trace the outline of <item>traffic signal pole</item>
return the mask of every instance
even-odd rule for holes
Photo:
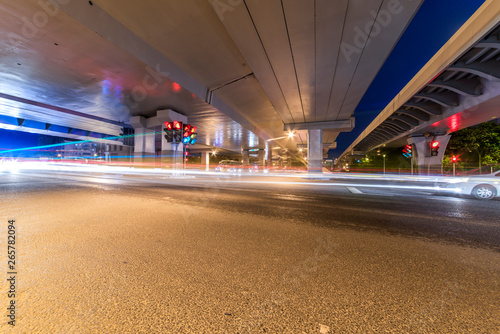
[[[412,154],[411,159],[411,175],[415,174],[414,173],[414,158]]]
[[[177,175],[178,159],[178,146],[181,142],[183,144],[182,151],[182,161],[181,168],[184,169],[187,167],[187,158],[189,145],[193,145],[196,141],[197,132],[196,134],[197,127],[189,124],[176,121],[171,122],[169,121],[165,121],[165,126],[164,130],[167,143],[171,142],[173,146],[173,150],[174,152],[172,160],[172,169]]]

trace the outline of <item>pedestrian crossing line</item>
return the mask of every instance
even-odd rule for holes
[[[346,187],[351,193],[358,194],[363,194],[363,192],[358,189],[354,187]]]

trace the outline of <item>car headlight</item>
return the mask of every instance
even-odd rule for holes
[[[449,180],[448,183],[453,183],[451,184],[459,183],[468,182],[470,178],[456,178]]]

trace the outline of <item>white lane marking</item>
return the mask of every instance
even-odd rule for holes
[[[375,188],[403,189],[418,190],[431,190],[441,192],[447,192],[456,193],[462,191],[458,188],[446,188],[423,186],[412,186],[390,185],[385,185],[363,184],[356,184],[356,187]],[[248,181],[244,180],[238,181],[229,180],[225,183],[240,183],[255,184],[290,185],[300,185],[323,186],[335,186],[342,187],[353,186],[353,184],[343,183],[323,183],[301,182],[284,182],[276,181],[278,182],[270,181]]]
[[[363,194],[363,192],[354,187],[346,187],[351,193],[358,194]]]

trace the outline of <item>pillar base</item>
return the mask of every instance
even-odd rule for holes
[[[322,160],[310,160],[308,166],[308,172],[311,173],[322,173],[323,171]]]

